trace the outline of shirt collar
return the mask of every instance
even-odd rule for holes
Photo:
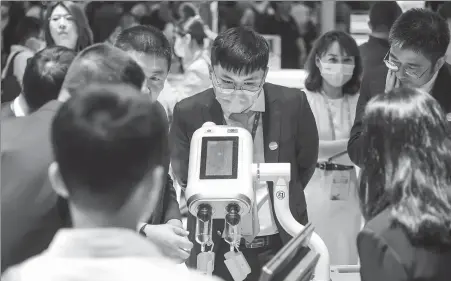
[[[128,229],[114,228],[95,228],[91,229],[62,229],[57,232],[49,247],[45,253],[47,255],[61,257],[79,257],[83,258],[88,257],[104,258],[119,257],[161,257],[162,255],[155,245],[134,231]]]
[[[27,114],[25,114],[25,110],[21,107],[19,98],[21,97],[19,96],[15,98],[11,104],[11,109],[16,117],[23,117]]]
[[[421,90],[426,92],[430,94],[437,78],[438,74],[440,70],[434,74],[434,76],[430,79],[431,80],[422,86],[418,88]]]

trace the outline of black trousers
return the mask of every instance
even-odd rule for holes
[[[243,254],[249,264],[251,272],[244,281],[258,281],[263,267],[269,260],[273,258],[278,251],[283,247],[282,241],[279,235],[275,235],[275,237],[270,245],[264,247],[258,248],[247,248],[244,246],[240,246],[240,250]],[[224,254],[230,251],[230,246],[222,238],[215,256],[215,265],[213,275],[217,276],[221,278],[225,281],[234,281],[229,271],[224,262],[225,259]]]

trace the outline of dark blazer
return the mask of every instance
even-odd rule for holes
[[[54,99],[32,114],[26,117],[2,120],[1,125],[1,215],[1,268],[2,272],[10,266],[21,262],[41,252],[47,248],[57,230],[63,227],[70,226],[70,218],[66,202],[57,196],[53,190],[48,179],[48,168],[53,160],[50,137],[51,121],[62,104]],[[162,205],[156,207],[150,223],[155,224],[164,223],[171,219],[181,219],[175,191],[172,185],[172,181],[168,181],[165,188],[160,194],[161,200],[157,201]]]
[[[371,98],[385,91],[385,86],[386,76],[388,71],[386,66],[384,65],[374,69],[370,69],[364,73],[360,91],[360,94],[356,109],[356,117],[351,132],[351,136],[348,143],[348,152],[351,160],[358,166],[362,167],[362,159],[363,155],[361,139],[360,136],[362,132],[362,120],[366,104],[368,103]],[[434,85],[431,94],[438,102],[446,113],[451,113],[451,66],[445,62],[445,65],[440,69]]]
[[[1,110],[0,115],[2,120],[8,118],[14,118],[16,117],[11,107],[12,102],[10,101],[11,102],[6,102],[2,104],[1,105]]]
[[[359,46],[360,54],[361,54],[362,62],[363,69],[370,69],[384,65],[383,59],[388,52],[390,48],[389,43],[387,39],[382,39],[370,36],[368,41],[363,44]]]
[[[432,249],[420,246],[413,246],[405,231],[400,226],[391,226],[390,211],[387,209],[367,223],[362,231],[358,234],[357,243],[361,266],[361,281],[449,281],[451,278],[451,248],[440,247],[440,249]]]
[[[265,111],[263,115],[264,153],[266,163],[291,163],[291,180],[289,188],[290,204],[291,211],[296,220],[303,224],[308,223],[305,198],[303,190],[309,181],[315,169],[318,155],[318,134],[314,117],[304,93],[299,90],[266,83],[264,87],[265,101]],[[186,186],[187,180],[190,144],[193,133],[206,122],[211,121],[217,124],[223,124],[223,112],[215,97],[213,89],[210,89],[183,100],[176,105],[174,109],[173,121],[170,132],[171,164],[175,175],[182,186]],[[213,228],[213,239],[216,245],[220,245],[217,241],[221,239],[218,231],[222,232],[224,225],[224,220],[215,220]],[[196,267],[196,257],[200,250],[198,243],[194,243],[194,247],[186,264],[191,267]],[[189,214],[188,221],[189,239],[194,242],[195,218]],[[276,223],[282,240],[285,244],[291,237],[283,230],[276,217]],[[269,150],[269,142],[275,142],[279,144],[278,150]],[[268,183],[270,199],[273,203],[272,183]]]

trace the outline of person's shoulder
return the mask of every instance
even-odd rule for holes
[[[202,92],[186,98],[178,102],[176,105],[181,111],[189,111],[194,110],[200,106],[203,106],[211,104],[211,102],[215,99],[214,94],[214,92],[212,88],[210,88]]]
[[[390,248],[392,252],[393,252],[402,259],[411,257],[415,255],[415,249],[412,244],[406,232],[402,227],[395,223],[393,221],[390,208],[387,208],[369,221],[367,223],[361,233],[366,234],[372,235],[373,239],[376,239]]]
[[[7,118],[1,121],[2,141],[2,152],[10,149],[15,146],[15,150],[23,145],[28,146],[30,142],[32,142],[38,145],[42,138],[49,139],[49,131],[53,119],[61,103],[55,100],[48,103],[33,113],[27,116],[11,118]]]

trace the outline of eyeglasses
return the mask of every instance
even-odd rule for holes
[[[428,71],[430,67],[429,67],[425,70],[422,73],[420,69],[409,67],[410,68],[405,68],[403,69],[405,74],[410,77],[415,79],[419,79]],[[398,64],[389,60],[389,51],[385,56],[383,60],[385,64],[388,69],[394,72],[399,72],[402,66],[399,62]]]
[[[245,82],[242,86],[238,87],[236,86],[234,82],[229,81],[225,81],[219,82],[219,81],[214,71],[215,70],[211,70],[212,74],[212,81],[218,89],[220,87],[220,91],[225,94],[230,94],[236,91],[240,90],[245,94],[249,95],[253,95],[257,93],[262,89],[265,80],[266,72],[265,75],[259,84],[253,83],[249,83]]]

